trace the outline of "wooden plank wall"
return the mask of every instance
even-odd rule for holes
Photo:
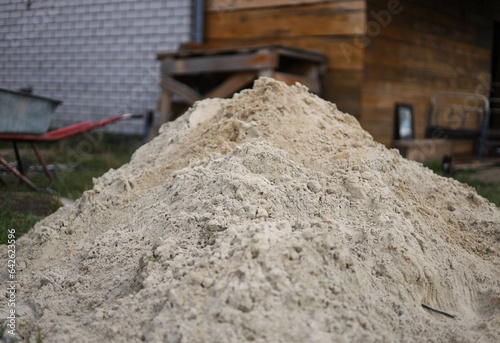
[[[324,88],[322,96],[335,103],[343,111],[358,115],[361,102],[361,85],[363,77],[363,48],[345,49],[354,45],[354,41],[358,35],[362,34],[366,16],[366,0],[207,0],[205,23],[205,37],[207,46],[220,47],[230,47],[263,44],[280,44],[293,47],[316,50],[328,56],[328,70],[322,79]]]
[[[402,10],[397,14],[393,14],[387,24],[385,18],[379,21],[380,32],[378,34],[374,23],[381,12],[387,10],[388,0],[367,0],[367,37],[371,40],[365,49],[363,83],[361,98],[360,120],[363,127],[373,135],[376,140],[388,146],[392,146],[395,102],[411,103],[414,107],[415,119],[415,129],[417,138],[423,138],[431,96],[437,92],[444,91],[477,93],[487,95],[490,84],[490,73],[493,19],[484,14],[485,8],[478,9],[478,2],[465,0],[435,0],[401,1]],[[471,143],[465,148],[470,149]]]

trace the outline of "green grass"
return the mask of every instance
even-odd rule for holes
[[[62,172],[58,171],[53,172],[54,179],[53,194],[48,194],[34,191],[24,184],[20,184],[16,178],[9,174],[0,173],[0,177],[4,184],[0,184],[0,244],[5,244],[8,229],[15,228],[17,238],[29,230],[36,222],[55,211],[60,205],[59,198],[78,199],[84,191],[93,188],[92,179],[100,176],[111,168],[117,168],[129,161],[132,154],[142,143],[136,138],[119,137],[95,132],[88,135],[80,135],[56,144],[38,145],[47,164],[62,164],[72,166],[71,170]],[[461,171],[453,175],[454,178],[475,188],[479,194],[500,206],[500,182],[491,182],[475,178],[476,171]],[[36,165],[36,158],[27,145],[21,145],[23,159],[27,165]],[[7,153],[12,146],[6,142],[0,142],[0,148],[3,157],[10,161],[15,161],[14,153]],[[28,177],[37,184],[46,186],[47,182],[42,173],[29,172]],[[440,163],[426,165],[438,174],[442,174],[440,170]]]
[[[480,179],[480,176],[478,175],[479,171],[475,170],[465,170],[461,171],[457,171],[450,176],[458,181],[469,185],[475,188],[478,194],[482,196],[490,201],[500,207],[500,176],[498,182],[494,181],[488,181]],[[439,162],[425,164],[425,165],[439,175],[443,175],[440,162]]]
[[[474,178],[474,171],[463,171],[465,172],[460,172],[453,176],[455,179],[463,183],[469,184],[470,186],[474,187],[479,194],[493,203],[500,207],[500,182],[493,182],[485,181]]]
[[[3,182],[0,186],[0,244],[5,244],[8,229],[12,228],[16,229],[16,238],[27,232],[36,222],[60,208],[60,198],[76,199],[80,197],[83,192],[93,187],[92,179],[100,176],[111,168],[115,169],[129,161],[132,154],[142,143],[136,138],[114,136],[100,132],[95,132],[91,134],[77,136],[63,142],[54,144],[42,144],[38,145],[46,164],[61,164],[72,167],[66,171],[53,171],[54,182],[52,194],[34,191],[10,174],[0,172],[0,177]],[[24,165],[26,169],[31,165],[38,165],[36,157],[32,152],[30,146],[26,144],[19,144]],[[41,187],[45,187],[48,182],[43,173],[30,171],[26,174],[33,182]],[[11,162],[16,160],[14,154],[10,151],[11,145],[3,141],[0,146],[4,158]]]
[[[55,211],[61,205],[53,199],[50,195],[22,193],[20,194],[13,194],[8,191],[9,198],[4,198],[3,194],[0,203],[0,243],[4,245],[7,241],[7,230],[14,228],[16,231],[16,238],[20,237],[31,229],[35,223],[47,215]],[[32,208],[34,204],[48,204],[42,209],[40,205],[35,205],[38,209]]]

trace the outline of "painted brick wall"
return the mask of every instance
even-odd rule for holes
[[[31,84],[36,94],[57,98],[64,101],[55,114],[51,126],[58,127],[84,120],[95,120],[108,116],[127,112],[140,113],[157,108],[159,66],[154,54],[159,51],[175,51],[179,44],[191,40],[192,0],[32,0],[31,8],[27,9],[26,0],[1,0],[0,5],[0,87],[15,89]],[[144,126],[140,120],[131,120],[112,125],[109,130],[127,133],[141,134]]]

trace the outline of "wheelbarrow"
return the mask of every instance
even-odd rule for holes
[[[55,142],[108,125],[119,120],[133,118],[132,114],[125,114],[113,116],[99,121],[93,122],[85,121],[61,128],[55,130],[49,131],[50,120],[55,110],[62,102],[58,100],[26,93],[0,88],[0,140],[7,141],[12,141],[17,163],[17,169],[9,163],[0,155],[0,163],[11,173],[33,189],[38,190],[51,191],[53,183],[53,177],[42,157],[40,152],[36,146],[37,142]],[[25,175],[23,166],[17,143],[19,142],[26,142],[30,144],[48,180],[48,185],[44,188],[36,185]]]

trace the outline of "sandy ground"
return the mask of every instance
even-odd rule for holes
[[[228,100],[203,100],[174,122],[164,125],[159,136],[136,151],[130,163],[104,174],[75,204],[64,207],[40,222],[17,243],[17,337],[34,341],[39,335],[43,342],[256,342],[500,342],[500,210],[467,186],[440,176],[373,141],[353,117],[337,110],[336,106],[311,94],[302,86],[289,87],[272,79],[258,79],[253,89],[241,92]],[[4,341],[12,338],[4,330]],[[1,286],[6,289],[5,274]]]

